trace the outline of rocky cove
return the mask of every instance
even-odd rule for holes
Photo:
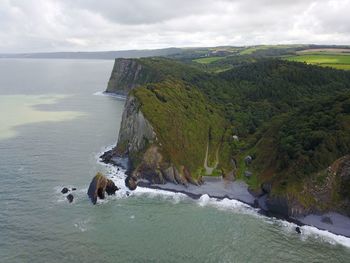
[[[335,234],[350,237],[350,219],[343,215],[335,212],[321,213],[312,213],[304,215],[292,216],[288,215],[288,207],[286,201],[279,199],[275,199],[268,198],[268,193],[262,192],[260,196],[253,192],[249,191],[248,186],[244,181],[237,180],[235,181],[229,181],[222,178],[214,177],[204,177],[202,185],[186,184],[182,184],[166,181],[162,183],[153,183],[146,179],[140,179],[131,186],[128,181],[130,177],[126,175],[126,184],[130,190],[134,190],[138,187],[143,187],[153,189],[158,189],[176,193],[182,193],[193,199],[199,199],[205,195],[220,200],[226,199],[237,200],[254,208],[261,214],[265,216],[276,218],[288,221],[300,226],[306,225],[313,226],[319,229],[328,231]],[[121,158],[117,157],[109,160],[107,163],[125,169],[128,162],[127,158]],[[104,156],[110,152],[106,152],[102,157],[101,161],[106,162]]]
[[[290,214],[287,201],[281,198],[271,198],[269,195],[270,186],[266,184],[261,186],[261,192],[250,191],[247,184],[243,181],[239,180],[234,181],[219,177],[206,176],[202,177],[200,184],[194,182],[183,177],[171,166],[162,171],[159,167],[160,154],[154,149],[148,153],[151,163],[142,164],[144,170],[139,170],[137,175],[133,174],[131,170],[130,160],[127,153],[141,151],[145,147],[146,143],[156,139],[156,136],[151,125],[137,108],[137,103],[133,97],[129,97],[126,102],[119,134],[118,142],[125,141],[129,142],[126,151],[121,153],[117,146],[101,155],[101,160],[106,163],[111,164],[126,170],[125,184],[131,190],[135,190],[137,186],[164,190],[178,193],[182,193],[194,199],[198,199],[204,195],[218,199],[230,199],[237,200],[258,209],[258,212],[266,216],[279,218],[300,225],[310,225],[340,235],[350,237],[350,219],[338,213],[312,213],[294,216]]]
[[[264,215],[281,218],[301,225],[305,224],[314,226],[318,228],[327,230],[333,233],[350,237],[350,218],[335,211],[320,211],[316,209],[304,207],[286,196],[278,196],[271,194],[272,184],[268,182],[261,184],[258,189],[250,190],[248,186],[244,181],[236,179],[234,175],[236,161],[232,162],[232,166],[224,174],[213,176],[202,175],[194,176],[193,172],[187,166],[180,162],[181,158],[173,158],[169,152],[164,151],[164,134],[159,133],[160,129],[153,126],[159,124],[149,120],[149,112],[145,114],[142,110],[145,106],[146,100],[140,100],[140,93],[134,90],[148,83],[156,82],[166,78],[163,72],[153,72],[145,65],[134,60],[118,59],[115,64],[107,91],[119,94],[128,94],[125,105],[116,147],[100,156],[103,162],[113,164],[125,168],[127,176],[124,183],[130,190],[134,190],[138,186],[183,193],[193,198],[197,199],[206,194],[211,197],[219,199],[228,198],[238,200],[258,209]],[[337,165],[330,166],[326,173],[333,174],[342,174],[342,178],[349,178],[349,158],[345,156]],[[155,94],[156,98],[165,103],[169,100],[166,96],[160,95],[155,87],[149,87],[148,89]],[[214,150],[220,152],[220,146]],[[209,139],[213,136],[209,134]]]
[[[184,262],[209,262],[232,261],[245,262],[248,258],[252,262],[259,262],[263,259],[272,262],[290,261],[347,262],[350,255],[350,239],[306,226],[300,227],[301,235],[295,231],[296,224],[259,215],[256,210],[238,201],[226,199],[218,200],[204,195],[198,199],[193,199],[184,194],[138,186],[134,192],[125,187],[125,171],[118,166],[107,165],[98,161],[98,157],[108,150],[103,146],[115,144],[120,126],[125,100],[120,100],[114,96],[94,96],[95,92],[105,87],[113,66],[113,61],[98,62],[94,61],[46,60],[7,60],[0,63],[2,67],[0,82],[3,92],[9,92],[8,81],[14,84],[10,92],[16,93],[65,94],[68,88],[74,95],[53,105],[39,106],[41,111],[83,111],[86,117],[57,123],[47,122],[15,128],[20,133],[14,138],[0,141],[2,177],[0,186],[2,195],[0,216],[1,228],[0,248],[1,262],[15,262],[20,261],[43,262],[48,260],[52,262],[141,262],[146,261],[177,262],[180,258]],[[114,195],[105,194],[105,198],[93,206],[87,195],[89,184],[97,172],[101,172],[119,188]],[[1,114],[6,118],[9,112],[14,112],[23,101],[21,98]],[[213,167],[215,159],[208,158],[208,166]],[[70,193],[75,197],[71,204],[67,197]],[[60,192],[66,187],[70,190],[65,194]],[[203,160],[205,156],[206,144],[204,145]],[[23,119],[22,115],[12,117]],[[256,258],[252,260],[252,250]],[[23,77],[13,78],[14,74]]]

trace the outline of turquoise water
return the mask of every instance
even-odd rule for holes
[[[350,240],[308,227],[302,227],[303,235],[297,235],[292,224],[258,215],[256,211],[238,202],[228,200],[218,201],[204,196],[199,200],[192,200],[183,195],[139,188],[127,198],[123,184],[123,172],[98,163],[98,155],[106,147],[115,143],[123,109],[124,101],[117,98],[93,95],[105,89],[114,61],[36,60],[0,60],[0,254],[0,262],[282,262],[350,262]],[[95,205],[91,205],[85,193],[92,177],[98,170],[113,176],[118,185],[122,188],[117,195]],[[70,205],[60,191],[63,186],[78,187],[74,193],[75,201]]]

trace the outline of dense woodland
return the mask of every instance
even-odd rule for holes
[[[179,153],[170,153],[181,158],[180,151],[191,146],[191,153],[186,156],[190,167],[200,166],[203,157],[195,154],[204,152],[206,145],[206,135],[195,137],[196,127],[190,125],[192,119],[196,124],[195,126],[215,131],[214,147],[209,154],[214,163],[215,148],[220,147],[221,164],[215,174],[227,171],[231,158],[235,158],[238,168],[236,176],[246,179],[252,188],[256,188],[266,180],[275,182],[275,189],[281,190],[302,182],[316,173],[325,169],[334,161],[350,152],[350,72],[275,59],[250,57],[254,62],[245,61],[228,70],[214,72],[206,70],[193,63],[185,63],[163,58],[140,59],[147,71],[153,71],[153,75],[160,84],[147,86],[136,93],[148,106],[148,114],[157,122],[160,118],[165,124],[167,115],[161,116],[162,112],[151,108],[149,102],[160,109],[171,112],[172,119],[183,129],[183,139],[187,141],[177,145]],[[246,168],[241,160],[249,154],[254,158],[252,169],[255,175],[250,179],[244,178],[243,173]],[[175,134],[166,139],[173,144],[179,139]],[[199,148],[192,148],[193,141],[189,142],[185,137],[199,140],[195,143]],[[233,134],[240,138],[239,143],[232,141]],[[205,121],[205,115],[216,113]],[[174,150],[174,145],[169,144],[167,148]],[[200,101],[196,89],[202,93]],[[220,117],[215,122],[215,116],[223,116],[225,121]],[[191,109],[190,117],[186,109]],[[186,122],[179,123],[185,118]],[[172,86],[175,90],[171,91]]]

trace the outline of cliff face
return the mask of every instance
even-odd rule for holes
[[[131,59],[117,58],[115,62],[107,88],[106,92],[114,93],[126,96],[129,92],[129,91],[138,86],[150,82],[154,81],[158,79],[158,73],[152,70],[146,65],[142,63],[142,60],[136,59]]]
[[[129,162],[128,171],[129,176],[135,181],[143,178],[153,183],[164,183],[168,181],[178,184],[185,184],[189,183],[198,185],[202,183],[202,175],[224,175],[232,172],[234,168],[230,160],[227,148],[228,138],[225,119],[221,116],[221,112],[212,107],[199,90],[180,81],[169,81],[153,84],[147,84],[131,91],[125,105],[117,146],[108,154],[103,155],[106,162],[120,158],[128,158]]]
[[[119,134],[117,147],[118,151],[121,156],[131,154],[135,154],[141,151],[145,148],[147,144],[154,142],[155,138],[155,133],[152,126],[145,118],[140,108],[140,104],[135,98],[134,96],[130,95],[127,100],[125,105],[120,129]]]
[[[122,119],[117,146],[102,156],[104,161],[121,165],[121,159],[128,159],[126,184],[133,190],[140,179],[146,179],[153,183],[164,183],[168,181],[178,184],[201,184],[203,175],[221,176],[232,179],[236,178],[246,181],[251,189],[264,196],[268,210],[288,216],[296,216],[312,212],[337,211],[349,214],[349,177],[350,165],[349,157],[336,162],[343,165],[332,165],[330,170],[326,169],[331,163],[348,153],[350,148],[349,124],[350,120],[350,95],[328,96],[326,100],[316,98],[312,101],[308,101],[306,108],[275,103],[275,98],[290,99],[289,87],[299,87],[302,92],[305,87],[283,81],[286,87],[274,96],[269,83],[265,86],[259,82],[265,77],[266,64],[255,64],[242,72],[242,68],[226,73],[228,76],[199,74],[197,70],[181,63],[159,58],[149,59],[120,59],[116,61],[107,91],[128,94]],[[277,76],[275,87],[280,81],[279,76],[285,74],[283,69],[290,69],[290,73],[311,70],[308,75],[316,77],[318,71],[328,71],[317,68],[316,73],[303,65],[269,62],[273,65],[272,76]],[[309,93],[317,94],[319,84],[314,83]],[[330,76],[337,75],[342,83],[347,83],[341,74],[329,72]],[[249,82],[243,78],[251,75],[259,83]],[[329,116],[323,116],[326,107]],[[285,111],[284,106],[292,112]]]
[[[141,179],[146,179],[150,182],[155,183],[164,183],[168,181],[178,184],[185,184],[189,181],[181,175],[172,163],[167,162],[159,150],[161,143],[159,143],[154,129],[141,110],[140,102],[130,93],[125,104],[118,140],[116,147],[110,151],[105,153],[101,158],[106,162],[120,164],[120,159],[127,158],[128,162],[127,172],[129,175],[126,181],[127,185],[132,189],[130,184],[134,183],[136,188],[136,182]]]

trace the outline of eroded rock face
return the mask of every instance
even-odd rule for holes
[[[155,141],[156,135],[153,128],[140,110],[140,106],[137,100],[133,96],[129,96],[124,107],[124,112],[123,112],[121,125],[119,133],[118,142],[116,149],[121,156],[126,155],[130,153],[136,153],[142,151],[145,147],[147,143],[151,144]]]
[[[160,77],[158,72],[144,65],[140,60],[136,59],[117,58],[114,65],[107,88],[106,92],[114,93],[126,96],[132,89],[140,85],[141,85],[158,80]]]
[[[144,116],[141,110],[138,101],[131,95],[129,95],[124,108],[117,146],[112,150],[104,154],[101,158],[108,163],[112,163],[119,158],[129,158],[128,176],[125,181],[127,187],[131,190],[136,189],[138,180],[142,178],[147,179],[150,183],[163,184],[168,181],[170,182],[184,184],[188,181],[174,168],[172,164],[164,162],[163,157],[159,150],[159,146],[157,146],[157,141],[156,134],[152,126]],[[134,155],[142,156],[136,165]]]
[[[120,94],[126,96],[131,89],[138,85],[140,81],[138,81],[140,72],[141,72],[142,66],[141,64],[137,63],[137,61],[133,59],[126,59],[120,58],[115,60],[115,62],[108,85],[107,89],[106,91]]]
[[[113,195],[118,190],[119,190],[117,186],[115,186],[114,182],[106,177],[102,174],[101,173],[97,173],[91,182],[87,193],[90,199],[93,204],[96,204],[97,200],[97,198],[104,199],[105,197],[105,192],[109,195]]]
[[[334,172],[336,176],[339,181],[339,193],[341,200],[342,198],[341,204],[341,208],[342,212],[343,212],[349,216],[350,216],[350,155],[347,155],[343,157],[334,162],[330,168],[330,172]]]
[[[140,108],[140,104],[132,94],[129,94],[128,98],[125,104],[118,140],[117,146],[109,152],[104,153],[101,157],[104,162],[115,164],[117,160],[128,158],[128,163],[127,172],[128,176],[125,181],[127,187],[131,190],[136,189],[138,180],[145,179],[152,184],[164,184],[167,182],[186,185],[190,183],[198,185],[201,181],[194,180],[186,167],[180,167],[176,168],[173,164],[164,158],[161,152],[161,144],[158,142],[156,133],[153,127],[145,117]]]

